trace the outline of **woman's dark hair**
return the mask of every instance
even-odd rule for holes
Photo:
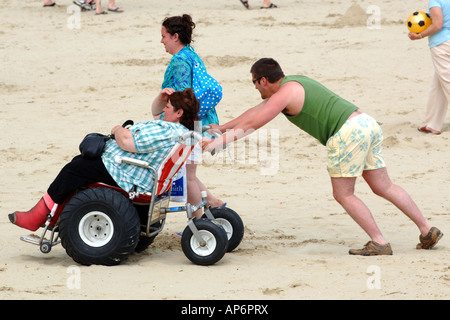
[[[199,105],[199,101],[196,97],[192,88],[188,88],[182,91],[177,91],[173,93],[169,96],[169,100],[172,105],[177,112],[179,109],[183,109],[183,114],[180,120],[181,124],[190,130],[194,130],[194,122],[198,120]]]
[[[167,32],[173,36],[174,34],[178,34],[180,40],[184,45],[188,45],[191,43],[193,30],[196,25],[192,20],[191,16],[187,14],[183,14],[182,16],[178,16],[168,17],[163,20],[162,25],[166,28]]]
[[[266,78],[270,83],[274,83],[279,80],[285,76],[278,62],[271,58],[262,58],[255,62],[252,67],[250,71],[255,78],[255,79],[259,79],[262,77]]]

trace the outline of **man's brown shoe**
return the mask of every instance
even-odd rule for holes
[[[380,255],[392,255],[393,253],[392,249],[389,243],[385,245],[380,245],[372,241],[368,241],[364,246],[364,248],[360,249],[350,249],[348,254],[355,255],[369,256]]]
[[[420,244],[417,244],[416,249],[432,249],[442,237],[443,233],[438,229],[436,227],[432,227],[428,233],[424,238],[421,234],[419,237]]]

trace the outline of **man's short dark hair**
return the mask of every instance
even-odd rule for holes
[[[261,58],[253,64],[250,71],[255,78],[256,79],[263,77],[267,79],[270,83],[274,83],[281,79],[285,77],[285,76],[278,62],[271,58]]]

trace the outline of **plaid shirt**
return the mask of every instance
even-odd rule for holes
[[[104,164],[107,170],[121,188],[127,192],[133,190],[136,185],[136,192],[150,192],[153,188],[153,174],[151,170],[137,166],[128,164],[119,164],[114,161],[116,156],[125,156],[149,162],[150,166],[156,169],[160,166],[165,157],[176,143],[178,137],[187,130],[184,126],[178,123],[174,123],[161,120],[154,120],[156,121],[140,122],[128,128],[132,133],[137,153],[127,152],[120,148],[115,140],[112,139],[107,142],[102,158]]]

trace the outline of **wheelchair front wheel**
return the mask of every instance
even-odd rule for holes
[[[223,228],[208,220],[204,219],[199,220],[195,219],[193,222],[199,233],[202,239],[201,243],[196,237],[188,225],[183,232],[181,240],[182,249],[186,257],[192,262],[199,265],[212,265],[219,261],[225,254],[227,250],[228,242],[227,236]]]
[[[228,247],[227,252],[231,252],[238,247],[242,240],[244,235],[244,225],[242,220],[238,214],[233,210],[227,207],[214,207],[209,209],[211,213],[214,217],[216,222],[224,229],[227,235],[228,239]],[[205,214],[201,218],[207,218]]]

